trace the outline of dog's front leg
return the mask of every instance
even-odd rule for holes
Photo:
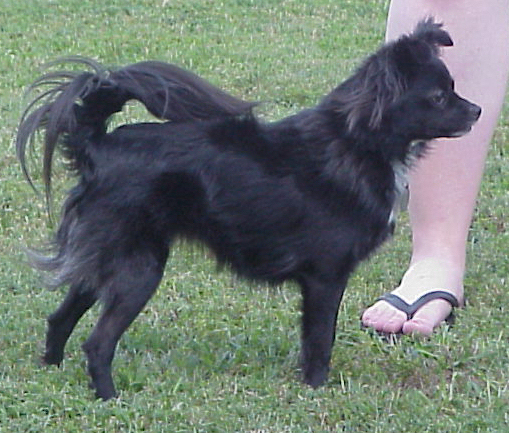
[[[343,278],[342,281],[323,281],[319,277],[304,277],[300,282],[302,290],[303,300],[302,335],[301,362],[304,382],[315,388],[322,385],[327,379],[332,346],[334,341],[337,315],[342,296],[346,285],[347,277]]]

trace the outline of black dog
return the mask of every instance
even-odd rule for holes
[[[274,123],[260,123],[251,112],[255,104],[234,98],[184,70],[159,62],[142,62],[109,72],[90,60],[72,58],[95,70],[87,73],[55,72],[41,77],[33,86],[50,85],[26,110],[18,130],[17,149],[26,176],[26,147],[39,128],[45,129],[43,174],[49,195],[51,168],[55,148],[59,143],[79,180],[65,203],[52,257],[35,256],[36,266],[52,272],[54,286],[69,284],[71,288],[61,306],[50,316],[44,361],[49,364],[61,364],[65,344],[79,318],[100,298],[105,309],[84,348],[88,358],[88,367],[97,396],[107,400],[116,394],[110,368],[118,340],[150,298],[160,282],[170,246],[176,237],[195,238],[212,248],[219,261],[230,265],[238,274],[275,283],[293,279],[301,286],[303,298],[302,363],[304,381],[314,387],[323,384],[327,377],[339,304],[352,269],[390,235],[406,170],[428,148],[427,142],[438,137],[457,137],[467,132],[480,115],[480,108],[455,94],[451,77],[438,55],[439,47],[452,45],[451,38],[430,18],[420,23],[414,32],[384,46],[365,61],[358,71],[314,107]],[[140,100],[154,116],[170,122],[124,125],[107,134],[105,121],[130,99]]]

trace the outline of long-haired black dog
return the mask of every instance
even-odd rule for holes
[[[107,400],[116,394],[110,368],[118,340],[150,298],[160,282],[170,246],[176,237],[198,239],[210,247],[221,263],[227,263],[242,276],[276,283],[291,279],[300,285],[303,297],[302,342],[301,358],[304,381],[314,387],[323,384],[327,377],[338,309],[351,270],[390,235],[406,168],[428,148],[427,142],[438,137],[457,137],[467,132],[480,115],[480,108],[455,94],[451,77],[439,56],[439,47],[453,45],[449,35],[431,18],[420,23],[413,33],[385,45],[363,63],[356,73],[328,94],[317,106],[274,123],[262,123],[251,113],[255,104],[234,98],[187,71],[161,62],[144,62],[109,71],[89,59],[74,58],[94,71],[79,73],[66,71],[50,73],[37,80],[33,86],[50,85],[25,111],[17,135],[17,152],[27,177],[26,150],[38,129],[44,129],[43,176],[49,192],[53,154],[59,144],[79,179],[66,201],[55,240],[55,256],[35,258],[38,267],[51,272],[53,286],[71,285],[62,305],[48,318],[45,363],[61,364],[65,344],[79,318],[99,299],[105,304],[102,315],[83,348],[88,358],[88,368],[97,396]],[[132,99],[141,101],[153,115],[169,122],[123,125],[108,134],[105,121]]]

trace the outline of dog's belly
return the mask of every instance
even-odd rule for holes
[[[276,187],[260,201],[254,200],[249,192],[242,197],[247,201],[232,202],[226,197],[218,196],[207,212],[208,222],[200,237],[204,241],[212,248],[220,262],[228,262],[237,273],[252,279],[260,279],[275,283],[290,279],[294,280],[304,273],[312,271],[332,279],[339,272],[352,268],[363,259],[386,238],[390,231],[386,225],[382,228],[375,228],[370,224],[352,224],[352,220],[342,218],[323,210],[315,203],[302,199],[292,199],[292,194],[279,195]]]

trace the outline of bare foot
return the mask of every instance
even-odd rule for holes
[[[407,315],[384,301],[379,301],[364,311],[361,319],[363,324],[378,331],[388,333],[395,333],[431,335],[434,329],[450,315],[452,307],[450,303],[444,300],[438,299],[429,302],[419,309],[409,321]],[[435,290],[443,290],[454,294],[462,306],[463,302],[462,271],[457,269],[448,262],[437,259],[424,259],[415,262],[409,267],[402,280],[400,286],[392,292],[407,302],[412,303],[423,294]]]

